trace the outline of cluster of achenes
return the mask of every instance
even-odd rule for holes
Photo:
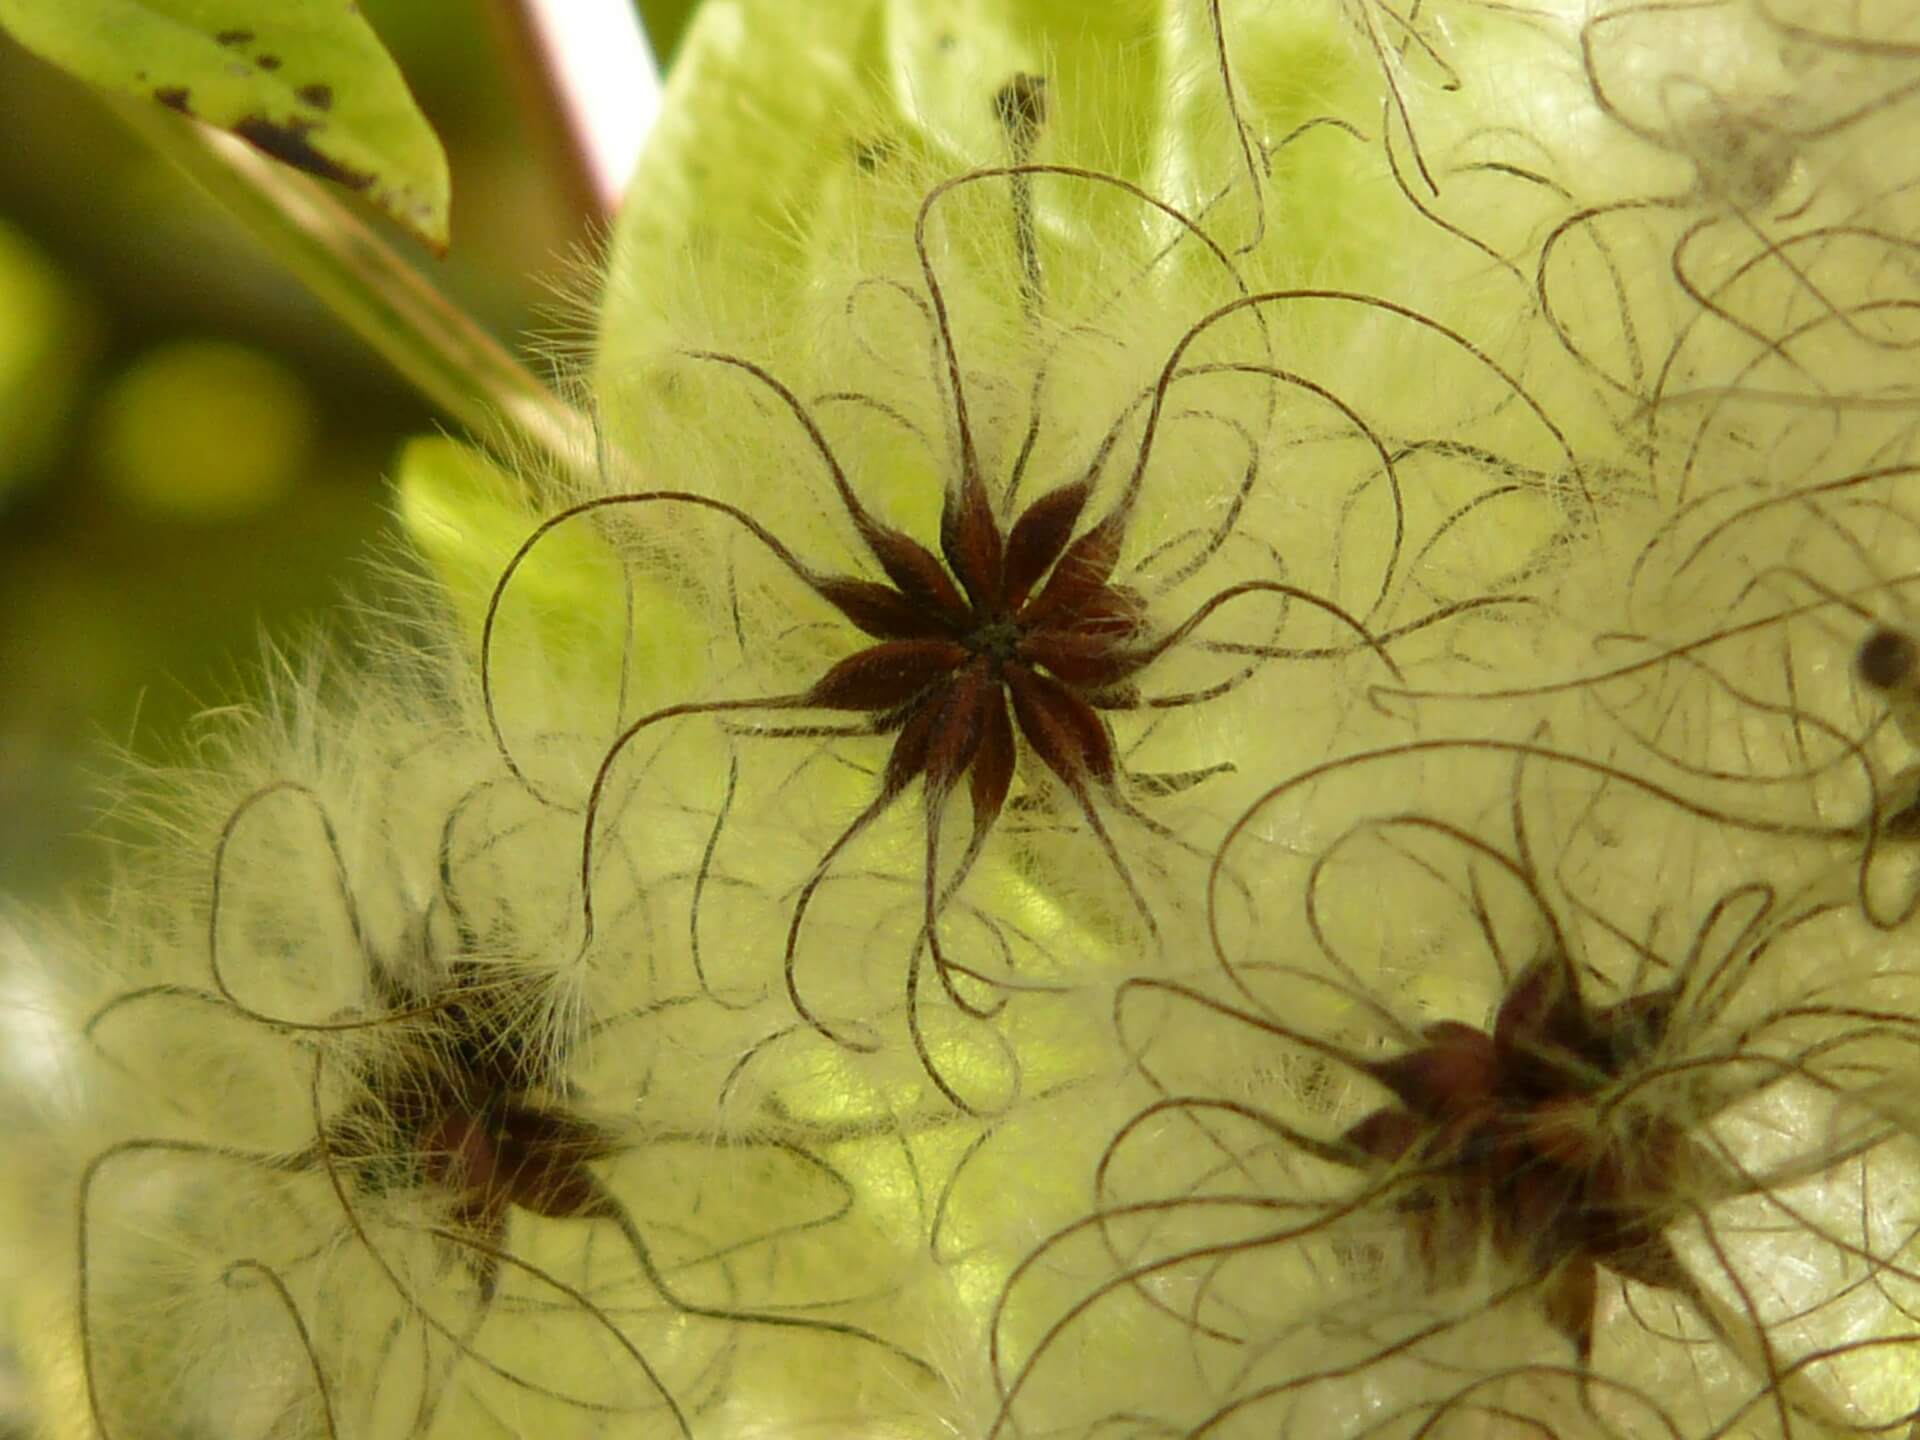
[[[1920,977],[1909,964],[1920,669],[1906,589],[1920,569],[1920,29],[1902,7],[1766,0],[1629,6],[1571,21],[1543,6],[1329,3],[997,8],[968,20],[850,5],[839,19],[769,1],[705,12],[615,253],[594,372],[604,486],[518,520],[444,444],[417,452],[404,494],[454,638],[330,681],[289,673],[267,720],[234,724],[201,773],[157,783],[160,838],[86,924],[37,932],[66,1059],[13,1149],[31,1359],[61,1434],[271,1436],[1639,1437],[1909,1435],[1920,1410]]]

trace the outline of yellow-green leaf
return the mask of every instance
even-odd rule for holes
[[[435,248],[444,248],[448,238],[449,179],[444,151],[383,45],[351,0],[0,0],[0,25],[41,57],[84,80],[112,91],[147,98],[239,136],[284,163],[355,190]]]
[[[632,694],[646,700],[682,693],[702,676],[705,629],[688,609],[681,591],[668,580],[630,572],[613,546],[586,521],[555,529],[517,568],[503,604],[492,660],[509,669],[520,668],[523,649],[538,653],[544,681],[584,702],[586,690],[614,686],[623,646],[633,673]],[[525,490],[476,449],[444,436],[411,439],[402,449],[395,468],[399,517],[408,537],[431,566],[476,653],[496,583],[538,520],[526,505]],[[628,626],[629,609],[638,622]]]

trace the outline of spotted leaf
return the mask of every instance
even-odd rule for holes
[[[149,99],[239,136],[266,153],[299,169],[354,190],[438,250],[448,241],[449,178],[444,151],[377,36],[350,0],[0,0],[0,24],[29,49],[69,73],[108,90]]]

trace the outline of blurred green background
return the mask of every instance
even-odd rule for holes
[[[384,477],[402,438],[438,426],[429,409],[212,202],[139,144],[92,93],[0,38],[0,357],[0,903],[45,900],[95,871],[112,821],[101,812],[119,751],[159,761],[182,757],[196,712],[244,697],[256,682],[262,642],[352,624],[340,597],[375,584],[364,561],[393,531]],[[596,243],[558,129],[542,111],[509,0],[364,0],[363,10],[392,51],[450,154],[454,192],[454,249],[436,261],[387,230],[434,280],[523,356],[558,333],[579,336],[583,317],[560,321],[557,286],[580,292],[579,258]],[[668,56],[694,0],[640,5],[656,53]]]

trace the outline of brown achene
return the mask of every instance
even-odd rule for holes
[[[1676,996],[1672,990],[1649,991],[1596,1011],[1583,1002],[1564,957],[1550,952],[1518,974],[1487,1031],[1451,1020],[1428,1025],[1421,1046],[1363,1068],[1392,1092],[1398,1102],[1375,1110],[1345,1132],[1344,1143],[1384,1166],[1412,1165],[1421,1177],[1397,1204],[1413,1225],[1421,1261],[1442,1279],[1487,1236],[1496,1255],[1547,1277],[1542,1303],[1550,1322],[1574,1344],[1583,1365],[1590,1361],[1598,1265],[1650,1287],[1691,1295],[1693,1286],[1663,1233],[1687,1212],[1672,1197],[1689,1194],[1714,1163],[1678,1121],[1623,1105],[1606,1113],[1606,1092],[1659,1045]]]
[[[503,985],[472,960],[455,960],[449,967],[443,996],[422,996],[376,967],[375,989],[392,1014],[432,1014],[430,1028],[407,1037],[392,1054],[377,1054],[364,1078],[368,1094],[324,1125],[319,1152],[352,1171],[361,1188],[378,1191],[392,1182],[386,1153],[366,1153],[361,1136],[384,1134],[383,1145],[406,1160],[405,1179],[453,1198],[451,1221],[483,1244],[462,1252],[485,1301],[494,1295],[510,1209],[555,1219],[621,1219],[621,1208],[589,1167],[626,1149],[610,1131],[538,1097],[536,1059],[513,1015],[512,996],[530,982]]]
[[[1398,678],[1385,642],[1486,602],[1448,606],[1382,637],[1333,601],[1279,579],[1249,578],[1221,586],[1171,625],[1151,622],[1147,596],[1115,577],[1138,509],[1154,444],[1168,420],[1195,418],[1174,408],[1170,394],[1181,382],[1230,369],[1270,384],[1326,392],[1268,364],[1184,364],[1198,338],[1239,317],[1264,339],[1263,310],[1293,293],[1249,294],[1225,251],[1189,216],[1121,178],[1067,166],[1024,164],[973,171],[934,188],[921,203],[914,236],[925,296],[901,289],[928,320],[935,340],[934,378],[955,437],[936,550],[882,521],[866,506],[806,400],[764,366],[732,353],[694,349],[681,357],[743,372],[796,423],[827,475],[839,507],[882,579],[818,571],[742,507],[695,491],[659,489],[598,496],[551,515],[527,536],[496,580],[482,629],[482,696],[504,764],[539,798],[548,799],[517,765],[493,706],[492,651],[504,595],[529,554],[558,526],[604,509],[662,506],[707,510],[741,529],[866,641],[794,693],[690,701],[657,709],[624,726],[607,748],[584,807],[580,881],[586,939],[594,935],[593,861],[613,767],[641,732],[669,720],[699,715],[813,710],[861,717],[851,724],[743,731],[770,737],[892,737],[874,797],[832,841],[796,894],[783,953],[786,989],[798,1016],[822,1035],[855,1049],[871,1042],[837,1033],[802,997],[795,973],[799,939],[812,901],[839,855],[917,782],[922,782],[925,831],[921,924],[909,971],[907,1014],[917,1052],[942,1093],[963,1109],[972,1108],[937,1071],[920,1034],[916,1000],[924,958],[956,1008],[979,1019],[995,1010],[960,993],[955,975],[993,983],[946,958],[938,924],[1005,810],[1023,747],[1073,801],[1150,937],[1159,935],[1156,918],[1101,814],[1102,804],[1176,846],[1186,843],[1131,802],[1109,715],[1195,706],[1225,694],[1270,660],[1370,653]],[[1011,513],[1042,420],[1037,383],[1027,441],[1007,474],[989,485],[968,403],[968,385],[925,230],[934,205],[960,186],[1046,175],[1116,189],[1171,221],[1218,265],[1239,297],[1200,317],[1172,347],[1155,381],[1124,406],[1073,477]],[[1276,644],[1215,645],[1193,634],[1227,604],[1257,594],[1322,613],[1352,643],[1289,648]],[[1189,640],[1196,649],[1238,656],[1239,673],[1196,689],[1147,696],[1136,682],[1149,667]],[[1259,439],[1234,421],[1250,458],[1221,520],[1168,584],[1195,576],[1225,546],[1263,466]],[[947,805],[964,781],[971,806],[971,839],[958,863],[943,873],[938,842]],[[1139,429],[1103,513],[1087,515],[1130,422]],[[841,394],[823,398],[864,402],[893,413],[873,396]],[[1371,433],[1391,487],[1392,460]]]
[[[1075,541],[1070,537],[1091,493],[1087,478],[1043,494],[1004,532],[975,471],[942,518],[942,563],[909,536],[872,524],[862,534],[892,585],[847,578],[820,581],[819,589],[854,626],[877,642],[833,665],[804,695],[807,707],[868,713],[873,732],[896,735],[873,804],[856,826],[888,807],[915,779],[924,779],[930,848],[944,804],[964,777],[974,820],[969,862],[1004,808],[1017,760],[1015,731],[1073,797],[1104,840],[1092,793],[1112,791],[1118,774],[1114,743],[1101,712],[1139,703],[1133,677],[1161,652],[1149,641],[1138,595],[1113,581],[1124,516],[1111,516]]]
[[[476,1338],[496,1299],[502,1267],[520,1272],[588,1317],[633,1363],[664,1408],[673,1432],[690,1438],[694,1430],[679,1400],[613,1314],[562,1277],[523,1258],[509,1244],[513,1210],[546,1219],[605,1221],[617,1231],[640,1276],[676,1316],[833,1335],[876,1346],[921,1371],[926,1362],[859,1325],[805,1314],[700,1303],[681,1294],[660,1267],[639,1225],[597,1169],[658,1137],[597,1122],[578,1104],[541,1022],[552,976],[474,957],[501,948],[477,931],[458,899],[452,877],[453,812],[441,833],[440,892],[431,908],[452,924],[452,957],[439,955],[423,918],[417,962],[404,973],[371,946],[332,822],[311,789],[295,781],[275,781],[248,795],[228,816],[215,847],[206,946],[211,989],[165,983],[125,990],[94,1012],[83,1031],[91,1041],[111,1014],[155,1002],[203,1005],[250,1025],[315,1042],[356,1033],[377,1035],[376,1043],[343,1055],[316,1043],[310,1081],[311,1140],[286,1150],[261,1152],[165,1136],[122,1140],[96,1154],[82,1173],[78,1214],[78,1303],[82,1361],[93,1418],[103,1437],[111,1435],[92,1320],[91,1213],[101,1173],[139,1156],[191,1157],[272,1176],[321,1176],[337,1204],[344,1233],[353,1237],[413,1317],[452,1346],[453,1356],[525,1391],[592,1409],[603,1403],[569,1395],[476,1349]],[[262,803],[285,794],[311,804],[335,875],[347,931],[362,960],[374,1013],[310,1021],[255,1009],[230,987],[224,951],[223,900],[230,849],[244,822]],[[404,1220],[392,1228],[419,1227],[474,1277],[477,1304],[457,1327],[436,1313],[388,1256],[382,1201],[394,1195],[428,1196],[436,1203],[431,1221]],[[278,1297],[306,1351],[325,1432],[339,1435],[326,1365],[286,1279],[267,1261],[243,1256],[228,1271],[265,1282]],[[798,1145],[747,1135],[738,1143],[779,1149],[845,1187],[836,1171]],[[427,1434],[450,1370],[423,1391],[415,1431]],[[330,1110],[329,1071],[349,1076],[346,1102]],[[292,1263],[296,1268],[325,1253],[322,1245]]]
[[[1681,956],[1669,956],[1571,893],[1568,900],[1633,957],[1630,974],[1584,961],[1540,884],[1517,797],[1513,854],[1449,821],[1413,812],[1367,817],[1303,860],[1302,914],[1323,964],[1265,959],[1268,927],[1244,932],[1258,959],[1231,954],[1217,898],[1235,847],[1281,799],[1324,770],[1435,749],[1478,750],[1582,767],[1599,763],[1534,744],[1420,741],[1300,772],[1247,809],[1215,856],[1213,956],[1236,999],[1189,979],[1131,976],[1115,990],[1114,1025],[1152,1099],[1108,1137],[1094,1171],[1092,1209],[1049,1233],[1012,1268],[989,1322],[989,1355],[1001,1404],[986,1440],[1023,1430],[1028,1406],[1056,1403],[1095,1320],[1123,1303],[1178,1330],[1200,1364],[1220,1361],[1235,1378],[1204,1413],[1164,1417],[1167,1433],[1222,1435],[1400,1354],[1450,1369],[1458,1352],[1428,1346],[1510,1303],[1534,1312],[1575,1355],[1514,1358],[1513,1366],[1413,1400],[1394,1420],[1478,1409],[1479,1388],[1532,1371],[1573,1380],[1590,1412],[1608,1395],[1635,1396],[1595,1345],[1612,1275],[1638,1324],[1641,1286],[1690,1313],[1658,1338],[1695,1346],[1700,1325],[1760,1387],[1739,1403],[1839,1429],[1863,1429],[1773,1332],[1783,1310],[1798,1321],[1853,1293],[1852,1279],[1819,1297],[1773,1291],[1743,1235],[1795,1230],[1820,1249],[1911,1279],[1900,1260],[1808,1211],[1794,1189],[1862,1165],[1898,1132],[1874,1097],[1885,1076],[1855,1048],[1859,1040],[1912,1032],[1906,1008],[1825,980],[1769,1001],[1742,992],[1758,974],[1792,974],[1851,926],[1846,902],[1803,893],[1784,909],[1772,884],[1751,880],[1718,895]],[[1371,835],[1453,892],[1488,949],[1498,978],[1490,1017],[1411,1024],[1350,965],[1328,909],[1363,915],[1365,945],[1382,940],[1369,912],[1331,906],[1335,872],[1374,891],[1384,884],[1377,851],[1350,865],[1342,847]],[[1833,1106],[1801,1152],[1751,1168],[1720,1119],[1769,1096]],[[1254,1071],[1231,1043],[1209,1048],[1169,1023],[1169,1003],[1274,1042],[1284,1069]],[[1524,894],[1541,927],[1511,961],[1480,867],[1502,871]],[[1361,1011],[1383,1025],[1385,1045],[1332,1037],[1293,1017],[1299,995],[1325,989],[1342,1001],[1341,1030]],[[1268,1360],[1299,1324],[1370,1349],[1364,1361],[1338,1347],[1315,1366]],[[1276,1278],[1320,1270],[1335,1278],[1336,1307],[1322,1315]],[[1342,1073],[1381,1091],[1329,1132],[1296,1120],[1344,1107]],[[1408,839],[1424,835],[1461,848],[1474,858],[1464,886]],[[1095,1251],[1098,1279],[1059,1303],[1046,1291]],[[1418,904],[1405,912],[1428,940],[1439,911]],[[1276,1081],[1289,1099],[1277,1108],[1256,1097]],[[1906,1345],[1910,1318],[1902,1309],[1889,1322]],[[1890,1343],[1873,1335],[1825,1354]],[[1093,1430],[1135,1410],[1105,1411]]]

